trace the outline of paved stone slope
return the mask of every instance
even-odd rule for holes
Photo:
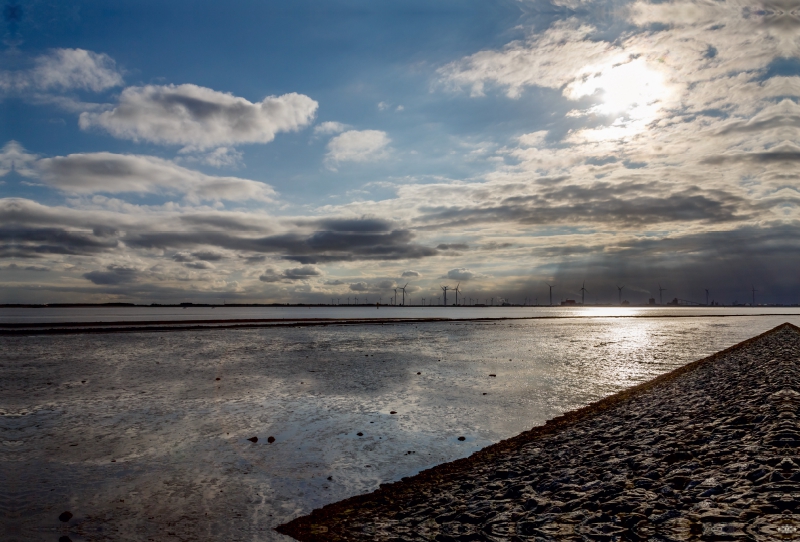
[[[800,540],[800,429],[797,418],[800,408],[800,330],[787,324],[717,355],[566,416],[545,426],[483,450],[467,459],[436,467],[370,494],[335,503],[277,529],[304,541],[359,540],[494,540],[683,540],[687,539]]]

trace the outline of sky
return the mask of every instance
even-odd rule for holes
[[[467,302],[549,303],[549,283],[556,301],[579,298],[585,284],[587,303],[617,303],[621,297],[635,305],[660,296],[698,302],[741,303],[768,303],[800,304],[800,177],[800,1],[485,0],[389,1],[364,0],[211,2],[5,0],[0,57],[0,303],[130,302],[141,303],[274,303],[387,302],[403,284],[412,303],[440,303],[441,286],[458,286]]]

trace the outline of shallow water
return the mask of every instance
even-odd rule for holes
[[[18,323],[160,321],[229,319],[278,319],[291,321],[313,319],[445,318],[449,319],[561,317],[636,316],[714,316],[737,315],[751,316],[755,314],[800,315],[800,307],[678,307],[654,306],[640,307],[588,306],[466,307],[381,306],[379,310],[374,306],[341,306],[282,307],[188,307],[184,309],[179,307],[76,307],[0,308],[0,323]]]
[[[21,540],[56,540],[65,533],[73,540],[148,540],[174,533],[180,539],[287,540],[271,528],[324,504],[376,489],[378,485],[457,458],[541,423],[554,416],[653,377],[788,321],[800,325],[800,316],[741,316],[726,318],[609,318],[403,324],[183,332],[1,338],[0,421],[0,506],[9,534]],[[76,516],[66,525],[56,517],[66,509]]]

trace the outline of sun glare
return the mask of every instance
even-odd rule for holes
[[[637,59],[623,64],[609,65],[592,69],[593,75],[574,83],[567,89],[569,97],[573,99],[597,94],[602,96],[602,103],[593,108],[593,112],[608,115],[621,114],[633,120],[643,120],[653,117],[668,96],[669,90],[662,73],[648,66],[644,59]]]

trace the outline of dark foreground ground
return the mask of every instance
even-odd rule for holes
[[[796,417],[800,408],[800,329],[787,324],[698,362],[554,420],[543,426],[489,447],[468,458],[436,467],[365,495],[335,503],[279,527],[278,531],[305,541],[367,540],[497,540],[677,540],[700,539],[800,540],[800,428]]]

